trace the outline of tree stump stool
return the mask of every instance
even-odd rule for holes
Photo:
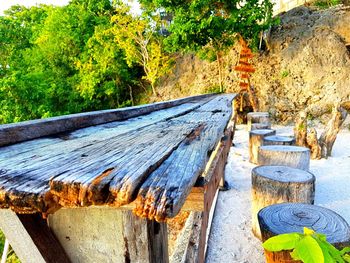
[[[251,112],[247,114],[247,130],[250,131],[256,129],[270,129],[271,127],[271,123],[268,112]]]
[[[294,137],[280,136],[276,135],[274,136],[265,136],[263,144],[266,145],[293,145],[295,144],[295,140]]]
[[[265,207],[273,204],[286,202],[297,203],[305,203],[312,204],[314,203],[315,189],[315,176],[312,174],[306,171],[285,166],[260,166],[252,169],[252,230],[255,236],[261,239],[260,230],[257,215],[260,210]]]
[[[287,166],[304,170],[308,171],[310,163],[310,150],[305,147],[294,146],[278,145],[269,145],[265,146],[261,146],[258,151],[258,165],[280,165]]]
[[[263,141],[265,136],[268,136],[273,135],[277,132],[275,130],[267,129],[261,129],[259,130],[253,130],[249,132],[249,161],[252,163],[257,164],[258,160],[258,153],[259,147],[263,145]]]
[[[296,232],[303,233],[303,227],[307,227],[319,233],[325,234],[327,237],[327,241],[329,242],[339,249],[350,245],[350,228],[347,222],[339,215],[331,210],[321,207],[313,205],[296,203],[284,203],[269,206],[261,210],[258,214],[258,218],[262,236],[262,242],[273,236],[286,233]],[[273,252],[265,251],[265,254],[267,262],[301,262],[292,260],[290,255],[290,251]]]

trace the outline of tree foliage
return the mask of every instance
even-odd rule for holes
[[[255,0],[240,1],[236,0],[232,1],[224,0],[196,0],[190,1],[168,0],[140,0],[140,3],[148,10],[164,9],[173,15],[173,20],[169,29],[171,33],[167,40],[168,48],[174,51],[180,50],[201,52],[205,57],[212,57],[210,50],[222,50],[226,47],[230,47],[236,39],[237,33],[247,40],[255,40],[260,32],[268,28],[272,22],[272,3],[268,0],[259,1]]]
[[[162,39],[158,31],[159,20],[157,16],[147,15],[136,17],[132,16],[129,11],[129,7],[124,5],[119,5],[116,9],[116,11],[112,18],[113,25],[112,32],[115,37],[116,42],[125,52],[127,62],[130,67],[135,64],[143,67],[145,74],[144,78],[151,84],[153,94],[156,94],[155,85],[157,80],[163,75],[169,72],[172,62],[170,58],[164,51]]]
[[[149,26],[148,21],[130,15],[124,4],[107,0],[72,0],[67,6],[59,7],[44,5],[28,8],[21,6],[14,6],[5,12],[5,16],[0,17],[0,123],[6,123],[78,112],[126,106],[131,104],[129,91],[130,87],[138,85],[144,77],[152,86],[163,72],[159,65],[166,64],[167,58],[162,51],[162,47],[156,43],[161,43]],[[131,30],[131,34],[121,36],[131,38],[134,32],[148,39],[147,50],[148,60],[139,62],[138,58],[134,59],[130,50],[141,50],[137,42],[116,41],[120,35],[116,28]],[[116,15],[125,20],[116,20]],[[132,27],[141,23],[142,27]]]

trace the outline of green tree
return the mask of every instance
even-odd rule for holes
[[[0,123],[5,123],[52,116],[84,111],[118,107],[130,104],[128,86],[137,84],[139,77],[138,67],[127,65],[124,51],[113,41],[114,37],[110,31],[113,24],[111,18],[114,12],[114,8],[109,0],[91,0],[87,1],[79,0],[73,0],[66,6],[62,7],[44,6],[27,8],[20,6],[16,6],[7,11],[5,16],[0,18]]]
[[[146,10],[164,10],[173,15],[173,20],[169,29],[171,33],[166,39],[167,48],[172,51],[193,51],[198,53],[200,57],[212,60],[216,60],[219,64],[219,70],[221,69],[221,57],[224,51],[230,48],[239,35],[253,43],[256,43],[259,33],[269,27],[273,21],[272,18],[272,3],[268,0],[261,1],[253,0],[240,1],[236,0],[194,0],[190,1],[166,0],[140,0],[140,2]],[[221,75],[219,71],[220,86],[221,84]]]
[[[164,51],[161,37],[157,31],[157,26],[159,22],[155,16],[133,16],[130,12],[130,8],[127,6],[119,3],[116,9],[116,13],[112,18],[114,25],[112,31],[115,37],[116,42],[124,51],[126,56],[126,60],[129,66],[136,64],[143,67],[145,75],[143,78],[147,80],[151,85],[153,94],[157,94],[155,87],[157,80],[171,70],[172,61],[168,55]]]

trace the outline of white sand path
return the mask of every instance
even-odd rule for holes
[[[209,239],[206,263],[229,263],[233,262],[246,263],[259,263],[265,262],[260,241],[254,237],[251,231],[251,169],[256,166],[248,162],[248,133],[245,125],[238,125],[235,133],[234,142],[235,146],[231,148],[225,172],[226,179],[231,187],[229,191],[219,193],[217,204],[213,220],[212,227]],[[327,159],[317,160],[311,160],[310,170],[316,177],[316,189],[315,204],[329,208],[341,215],[350,225],[350,130],[344,129],[339,134],[334,146],[333,152],[333,156]],[[292,127],[288,127],[276,126],[277,134],[292,134]]]

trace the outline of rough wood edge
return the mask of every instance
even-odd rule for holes
[[[204,188],[199,186],[196,186],[192,188],[190,193],[186,199],[186,200],[181,210],[182,211],[198,211],[196,212],[204,211]],[[119,207],[120,209],[131,210],[135,209],[137,204],[137,200],[136,200],[132,202],[123,206]]]
[[[165,109],[186,103],[214,96],[216,94],[203,94],[205,95],[200,95],[162,102],[118,109],[106,110],[74,114],[43,119],[33,120],[10,124],[0,125],[0,147],[3,146],[43,137],[96,125],[114,121],[126,120],[127,119],[147,114],[159,110]]]

